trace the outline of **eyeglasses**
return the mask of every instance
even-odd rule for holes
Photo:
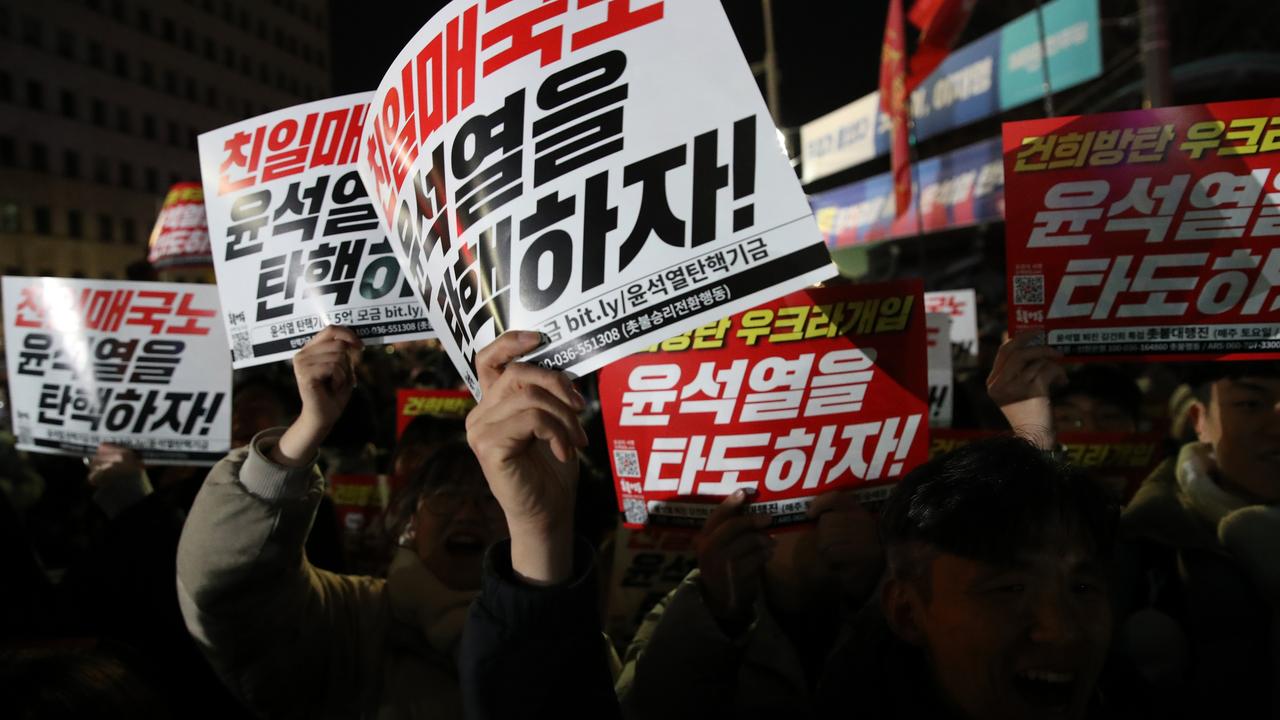
[[[423,506],[432,514],[438,516],[452,516],[461,509],[465,501],[472,500],[481,513],[490,518],[500,517],[502,513],[501,506],[485,486],[471,486],[445,485],[425,494],[422,499]]]

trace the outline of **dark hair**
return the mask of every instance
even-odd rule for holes
[[[469,476],[483,478],[483,474],[474,452],[461,435],[456,435],[437,444],[405,484],[395,490],[389,502],[382,527],[386,533],[385,543],[388,553],[392,550],[397,540],[416,512],[419,498],[434,489],[448,484],[457,478]]]
[[[465,436],[465,420],[461,417],[444,417],[425,414],[416,416],[408,423],[397,441],[392,454],[392,468],[407,453],[414,450],[420,450],[428,453],[438,444]]]
[[[919,550],[942,552],[1000,565],[1013,563],[1020,552],[1052,542],[1051,534],[1066,528],[1075,531],[1094,555],[1105,559],[1111,555],[1119,520],[1119,508],[1095,482],[1018,437],[1004,436],[974,442],[916,468],[895,487],[882,509],[879,528],[891,571],[900,578],[924,573],[918,561]]]
[[[171,716],[162,695],[128,663],[122,655],[101,645],[94,647],[65,647],[29,648],[0,653],[0,697],[4,698],[6,716],[18,720],[55,720],[88,717],[124,720],[128,718],[162,718]]]
[[[1249,377],[1272,378],[1280,377],[1280,364],[1272,362],[1225,362],[1220,361],[1190,364],[1184,368],[1184,378],[1198,401],[1207,404],[1211,398],[1211,387],[1214,382],[1225,379],[1237,380]]]
[[[1068,373],[1068,382],[1052,391],[1051,400],[1055,404],[1070,396],[1082,395],[1120,407],[1136,424],[1140,419],[1143,395],[1135,380],[1121,369],[1114,366],[1102,364],[1091,364],[1078,367]]]

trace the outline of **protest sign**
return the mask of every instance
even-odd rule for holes
[[[422,28],[394,61],[375,94],[361,140],[359,168],[408,277],[416,284],[443,345],[475,395],[479,390],[474,367],[475,353],[507,329],[541,330],[550,340],[526,360],[581,375],[654,342],[836,274],[763,101],[719,3],[712,0],[595,3],[541,2],[480,3],[454,0]]]
[[[826,287],[797,292],[669,339],[652,349],[612,363],[601,372],[599,387],[616,488],[626,525],[699,526],[716,504],[739,487],[755,491],[749,511],[771,515],[778,526],[803,521],[812,498],[831,489],[854,489],[866,502],[884,497],[890,483],[926,458],[928,433],[924,312],[918,280],[882,284]]]
[[[926,332],[929,415],[929,427],[934,428],[946,428],[951,426],[954,401],[954,377],[951,347],[949,340],[952,330],[952,319],[948,314],[929,312],[926,316]]]
[[[149,239],[148,262],[158,270],[181,266],[212,264],[209,234],[207,225],[203,191],[199,183],[178,183],[172,185],[165,198]]]
[[[1005,175],[1008,180],[1007,255],[1010,330],[1043,329],[1048,344],[1069,356],[1084,359],[1200,360],[1280,358],[1280,220],[1280,118],[1280,99],[1176,107],[1009,123],[1004,126]]]
[[[953,359],[958,363],[975,364],[979,354],[977,303],[975,289],[958,289],[927,292],[923,295],[926,313],[945,313],[951,318],[950,337]]]
[[[235,368],[247,367],[289,358],[315,334],[330,324],[347,325],[368,344],[405,341],[433,336],[422,306],[402,272],[354,165],[370,93],[359,93],[290,107],[202,134],[198,143],[217,281]]]
[[[398,440],[413,418],[422,415],[428,415],[444,418],[463,419],[476,403],[470,393],[464,390],[410,389],[397,389],[397,409],[396,436]]]
[[[1055,435],[1065,451],[1065,459],[1071,464],[1104,481],[1109,488],[1124,500],[1130,498],[1144,479],[1166,458],[1168,446],[1167,436],[1159,432],[1111,433],[1060,432]],[[996,431],[982,430],[938,429],[931,431],[930,460],[975,441],[1007,434]]]
[[[102,442],[132,447],[147,461],[168,464],[209,465],[224,456],[230,447],[231,368],[218,315],[217,293],[212,285],[80,280],[60,278],[3,277],[6,356],[13,424],[18,449],[61,455],[91,455]]]
[[[693,534],[666,528],[635,529],[619,527],[614,537],[613,563],[606,607],[605,631],[613,641],[626,641],[633,637],[650,609],[678,585],[695,568],[697,556],[692,543]]]

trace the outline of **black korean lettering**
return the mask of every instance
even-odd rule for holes
[[[163,399],[167,406],[161,417],[151,424],[149,431],[167,430],[184,435],[190,435],[198,424],[212,422],[223,400],[224,393],[219,392],[215,393],[199,392],[195,393],[174,391],[166,391]],[[207,435],[210,428],[206,425],[199,430],[199,435]],[[189,409],[184,407],[188,402],[191,404]]]
[[[37,419],[40,424],[61,427],[64,423],[70,399],[69,387],[57,384],[46,383],[41,385],[37,408],[38,412]]]
[[[423,249],[418,232],[419,224],[407,201],[402,200],[397,213],[395,225],[397,237],[406,255],[409,264],[407,280],[414,282],[417,288],[424,298],[430,297],[431,289],[431,284],[426,272],[426,256]]]
[[[338,178],[333,184],[331,196],[333,206],[326,215],[323,236],[330,237],[342,234],[377,230],[379,226],[377,215],[372,203],[368,201],[366,192],[357,171],[353,170]]]
[[[140,341],[136,339],[125,341],[109,338],[102,338],[94,348],[94,360],[93,367],[95,379],[100,382],[122,382],[128,370],[129,364],[133,358]]]
[[[524,121],[524,91],[520,90],[508,96],[501,108],[488,115],[476,115],[463,124],[454,140],[450,166],[454,179],[465,180],[457,191],[455,205],[459,232],[464,232],[486,216],[521,195],[523,125]],[[500,159],[485,166],[488,156],[502,152]]]
[[[488,316],[497,320],[502,327],[506,327],[506,320],[509,316],[509,290],[511,278],[511,218],[507,217],[478,234],[475,244],[468,247],[470,257],[476,258],[476,263],[472,265],[473,271],[481,276],[479,290]],[[473,334],[480,328],[474,318],[470,324]]]
[[[684,165],[686,161],[686,147],[682,145],[658,153],[630,164],[624,169],[623,178],[624,186],[640,184],[642,196],[636,221],[631,232],[620,247],[619,270],[626,269],[640,252],[651,234],[657,234],[660,240],[673,247],[684,247],[684,221],[676,217],[671,209],[666,192],[666,177],[667,173]]]
[[[692,169],[693,173],[692,190],[692,207],[690,221],[690,237],[692,247],[697,247],[715,239],[716,235],[716,200],[718,192],[729,184],[729,166],[717,164],[717,152],[718,132],[713,130],[697,136],[694,140]]]
[[[539,87],[536,98],[539,109],[550,112],[533,123],[532,131],[535,140],[534,187],[538,187],[571,171],[621,151],[623,147],[623,101],[628,97],[628,85],[609,87],[621,78],[626,66],[626,55],[620,51],[614,50],[585,60],[551,75]]]
[[[296,231],[300,231],[302,241],[310,241],[314,236],[329,179],[328,175],[321,175],[311,187],[303,189],[301,182],[293,182],[288,187],[284,201],[273,213],[272,236],[279,236]],[[287,216],[296,216],[296,219],[280,221]]]
[[[262,243],[258,238],[259,233],[268,223],[267,215],[271,201],[271,195],[269,190],[264,189],[236,198],[232,205],[230,216],[232,223],[228,226],[227,233],[229,241],[226,247],[225,260],[230,260],[258,253],[262,250]]]
[[[150,390],[144,394],[136,389],[128,388],[116,394],[114,401],[105,415],[105,428],[113,432],[124,432],[141,433],[145,431],[146,423],[158,410],[156,402],[160,391]]]
[[[305,277],[308,286],[307,293],[314,295],[334,295],[337,303],[342,304],[349,302],[366,239],[358,238],[344,242],[332,243],[322,243],[308,253]]]
[[[424,235],[422,243],[424,256],[429,258],[438,246],[441,253],[448,255],[451,249],[452,241],[446,210],[448,200],[444,159],[444,149],[441,143],[432,153],[432,166],[429,170],[415,175],[414,182],[415,199],[420,213],[420,226]]]
[[[288,254],[263,260],[260,265],[257,292],[257,321],[263,321],[292,314],[297,285],[304,272],[303,250],[295,250]],[[277,296],[286,301],[278,305],[272,305],[269,301]]]
[[[22,348],[19,353],[18,374],[40,377],[44,375],[45,371],[44,365],[51,357],[53,353],[53,336],[43,333],[29,333],[23,337]]]
[[[610,206],[608,200],[608,171],[590,177],[585,184],[583,210],[582,288],[584,292],[599,286],[604,283],[608,233],[616,229],[618,225],[618,210],[616,206]]]
[[[370,247],[370,256],[374,258],[366,266],[361,274],[359,286],[360,296],[364,299],[373,300],[380,299],[392,291],[400,279],[399,263],[393,255],[389,241],[384,239]],[[408,290],[407,283],[403,283],[404,289]]]
[[[756,170],[756,117],[752,115],[735,121],[733,143],[733,196],[735,203],[749,197],[754,194]],[[749,203],[735,208],[733,212],[733,231],[738,232],[754,225],[754,203]]]
[[[544,309],[558,300],[567,286],[572,275],[574,248],[572,239],[567,231],[559,229],[544,230],[573,216],[576,204],[574,197],[560,198],[555,192],[539,199],[533,214],[520,221],[520,238],[522,242],[533,236],[538,235],[527,246],[521,260],[520,275],[520,297],[522,305],[527,309],[536,311]],[[542,277],[539,271],[544,257],[549,255],[551,259],[550,277]]]
[[[133,371],[130,375],[128,382],[146,384],[167,384],[171,381],[179,363],[185,346],[185,342],[173,340],[150,340],[142,347],[142,353],[135,362]]]
[[[437,289],[434,301],[444,320],[444,328],[436,328],[437,332],[448,332],[474,376],[475,370],[475,350],[471,343],[472,336],[467,331],[465,321],[462,315],[456,290],[451,287],[453,283],[446,281]]]

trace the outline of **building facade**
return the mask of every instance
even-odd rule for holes
[[[331,83],[328,2],[319,0],[0,0],[0,270],[7,274],[123,279],[126,267],[146,257],[147,240],[169,184],[200,178],[195,138],[202,132],[272,110],[329,96]]]

